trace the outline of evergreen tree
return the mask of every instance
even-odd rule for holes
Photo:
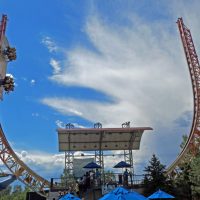
[[[175,183],[174,187],[176,188],[177,194],[177,199],[182,199],[180,200],[187,199],[185,200],[194,199],[200,199],[200,153],[199,151],[196,155],[193,154],[189,151],[185,157],[183,163],[179,164],[179,174],[178,172],[175,179]],[[182,150],[189,136],[185,135],[183,136],[183,140],[180,146]]]
[[[168,192],[173,193],[173,191],[171,191],[171,184],[172,186],[171,180],[168,179],[165,175],[165,165],[161,164],[158,158],[157,158],[154,153],[150,161],[149,162],[150,165],[144,168],[145,175],[144,178],[144,184],[145,190],[144,192],[147,196],[153,193],[159,189],[162,189]]]
[[[112,180],[115,180],[115,176],[113,172],[114,171],[107,170],[109,171],[105,171],[104,174],[105,178],[105,182],[107,182],[107,183]]]
[[[190,168],[189,179],[191,184],[192,196],[196,198],[196,199],[200,199],[200,153],[193,158],[190,164],[191,170]]]
[[[179,169],[179,173],[177,173],[174,181],[174,187],[177,192],[176,194],[176,198],[182,200],[188,200],[192,199],[191,192],[191,185],[189,177],[190,169],[191,171],[190,162],[186,162],[179,165],[180,171]]]
[[[15,185],[14,187],[13,185],[13,190],[11,186],[9,186],[5,189],[1,191],[0,192],[0,200],[25,200],[26,198],[26,193],[31,190],[27,188],[27,187],[23,189],[21,186],[22,185]]]
[[[183,149],[187,141],[188,137],[185,133],[183,136],[182,134],[182,141],[180,145],[181,151]]]
[[[3,200],[5,196],[9,196],[11,193],[12,188],[13,187],[9,186],[7,188],[1,191],[0,192],[0,199]]]

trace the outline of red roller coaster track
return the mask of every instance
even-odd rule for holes
[[[5,34],[7,21],[7,17],[8,16],[4,15],[3,14],[2,19],[0,26],[0,43],[2,41],[3,37]]]
[[[33,171],[21,160],[20,160],[11,147],[8,142],[6,138],[2,128],[0,124],[0,158],[2,161],[10,171],[10,172],[16,176],[16,178],[22,182],[34,191],[36,191],[42,195],[45,196],[46,194],[45,190],[50,188],[50,183],[46,180],[38,175]],[[7,62],[2,52],[4,50],[2,46],[3,40],[5,36],[7,17],[8,16],[4,15],[3,14],[2,19],[0,26],[0,52],[1,60],[0,67],[4,69],[0,71],[2,77],[5,77]]]
[[[199,148],[200,144],[200,68],[197,54],[195,48],[190,30],[184,25],[182,18],[179,18],[177,22],[185,54],[190,74],[192,84],[193,94],[193,119],[190,133],[187,141],[184,147],[179,155],[173,163],[169,166],[167,170],[167,174],[172,174],[170,173],[175,172],[180,163],[183,162],[188,152],[191,152],[194,156]]]
[[[200,145],[200,139],[199,141],[200,135],[200,71],[198,58],[195,49],[190,31],[183,23],[182,18],[179,18],[177,22],[187,61],[191,78],[193,90],[194,100],[194,113],[191,131],[188,139],[185,146],[180,154],[174,162],[168,168],[166,173],[171,174],[179,165],[182,162],[189,151],[195,153],[196,149],[198,149]],[[46,195],[45,190],[50,188],[50,183],[46,180],[38,175],[33,171],[25,164],[21,161],[12,149],[7,140],[3,131],[2,127],[0,125],[0,157],[3,162],[12,173],[22,182],[33,190],[39,193],[44,196]],[[1,27],[1,38],[3,33],[5,35],[6,21],[6,17],[4,16],[5,21],[2,22]]]
[[[46,180],[38,175],[33,171],[24,163],[20,160],[11,147],[8,142],[3,131],[1,125],[0,128],[0,157],[3,162],[6,166],[11,172],[13,174],[17,177],[18,181],[19,180],[29,187],[33,190],[38,192],[42,195],[44,196],[45,194],[45,190],[50,188],[50,183]]]

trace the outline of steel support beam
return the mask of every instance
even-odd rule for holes
[[[74,157],[74,153],[75,152],[71,151],[70,145],[71,143],[71,139],[70,135],[71,136],[69,132],[68,138],[69,148],[66,152],[65,150],[65,174],[67,177],[71,177],[69,176],[73,175],[73,171],[74,167],[73,165]],[[73,129],[74,127],[74,125],[70,123],[69,123],[67,124],[66,125],[66,129]]]

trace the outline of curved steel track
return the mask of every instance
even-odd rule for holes
[[[50,188],[50,183],[46,180],[40,176],[38,175],[32,170],[21,160],[20,160],[11,147],[8,142],[6,138],[2,128],[0,124],[0,157],[3,162],[10,171],[10,172],[16,176],[16,178],[22,182],[34,191],[38,192],[39,193],[44,196],[46,195],[45,190]]]
[[[199,149],[200,145],[200,67],[197,54],[195,48],[190,30],[184,25],[182,18],[179,18],[177,22],[185,54],[190,74],[193,92],[193,119],[190,133],[185,145],[181,152],[176,159],[167,169],[167,174],[169,175],[174,172],[176,172],[176,168],[178,168],[179,164],[184,161],[189,152],[193,155],[195,155]]]
[[[46,180],[38,175],[32,170],[21,160],[19,158],[13,150],[9,144],[6,138],[0,123],[0,158],[10,171],[10,172],[16,176],[16,178],[22,182],[34,191],[38,192],[41,196],[46,196],[46,194],[45,190],[50,188],[50,183]],[[7,16],[3,14],[2,19],[0,26],[0,72],[1,78],[4,78],[6,73],[7,63],[5,56],[2,53],[5,47],[3,43],[5,39],[6,24],[7,20]],[[0,92],[3,92],[3,88],[1,85]]]
[[[177,22],[179,29],[188,65],[192,84],[194,100],[194,112],[192,125],[190,134],[185,146],[182,151],[173,163],[169,166],[167,170],[167,174],[174,172],[179,165],[185,158],[185,157],[189,151],[195,153],[198,148],[199,150],[200,142],[200,84],[200,68],[198,58],[195,49],[190,31],[183,23],[183,21],[180,17]],[[42,195],[46,196],[45,190],[50,188],[50,182],[38,175],[32,170],[21,160],[18,157],[12,149],[8,142],[2,128],[0,124],[0,158],[7,167],[11,172],[13,174],[22,182],[29,187],[34,191],[36,191]]]

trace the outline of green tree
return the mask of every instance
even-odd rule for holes
[[[191,185],[189,177],[189,174],[191,169],[190,164],[189,162],[184,162],[186,163],[182,163],[179,167],[180,169],[178,174],[177,172],[174,182],[174,187],[177,192],[176,197],[178,199],[188,200],[192,198],[191,189]]]
[[[72,188],[72,190],[74,189],[76,181],[73,174],[69,173],[69,171],[64,169],[63,172],[63,174],[61,174],[60,179],[61,179],[60,182],[61,180],[60,186],[64,189],[68,188]]]
[[[29,189],[25,187],[26,188],[22,188],[22,186],[20,185],[15,185],[14,187],[13,185],[13,189],[11,186],[9,186],[5,189],[1,191],[0,192],[0,200],[25,200],[26,198],[26,193],[31,190],[29,190]]]
[[[145,172],[144,179],[144,185],[145,189],[144,192],[147,196],[151,194],[159,189],[162,189],[168,192],[173,193],[172,188],[172,183],[170,179],[167,179],[169,178],[165,176],[165,165],[161,164],[158,158],[157,158],[154,153],[150,161],[149,162],[149,166],[145,167],[144,172]]]
[[[182,141],[180,145],[181,151],[183,149],[187,141],[188,137],[187,135],[182,135]]]
[[[107,183],[111,181],[115,181],[115,173],[114,175],[113,171],[108,170],[104,172],[105,178],[105,182]]]
[[[6,200],[6,196],[9,196],[11,193],[12,188],[13,187],[9,186],[7,188],[1,191],[0,192],[0,199],[2,200]]]
[[[190,163],[191,156],[189,154],[185,156],[185,162],[180,163],[178,167],[180,167],[179,168],[174,179],[174,187],[177,192],[176,193],[176,198],[182,200],[188,200],[192,198],[191,195],[191,186],[189,178],[190,168],[191,170]],[[188,137],[186,134],[182,136],[182,141],[180,145],[182,151],[187,141]]]
[[[192,196],[196,198],[196,199],[200,199],[200,153],[194,157],[190,163],[190,169],[191,167],[189,174],[189,180],[191,184],[191,188]]]
[[[176,188],[177,194],[177,199],[187,199],[185,200],[194,199],[200,199],[200,167],[199,169],[200,163],[200,151],[195,155],[188,151],[186,156],[184,158],[184,163],[183,161],[180,165],[179,163],[179,173],[176,174],[174,187]],[[183,140],[180,146],[181,148],[182,149],[183,149],[185,145],[188,138],[188,136],[187,135],[183,135]]]

